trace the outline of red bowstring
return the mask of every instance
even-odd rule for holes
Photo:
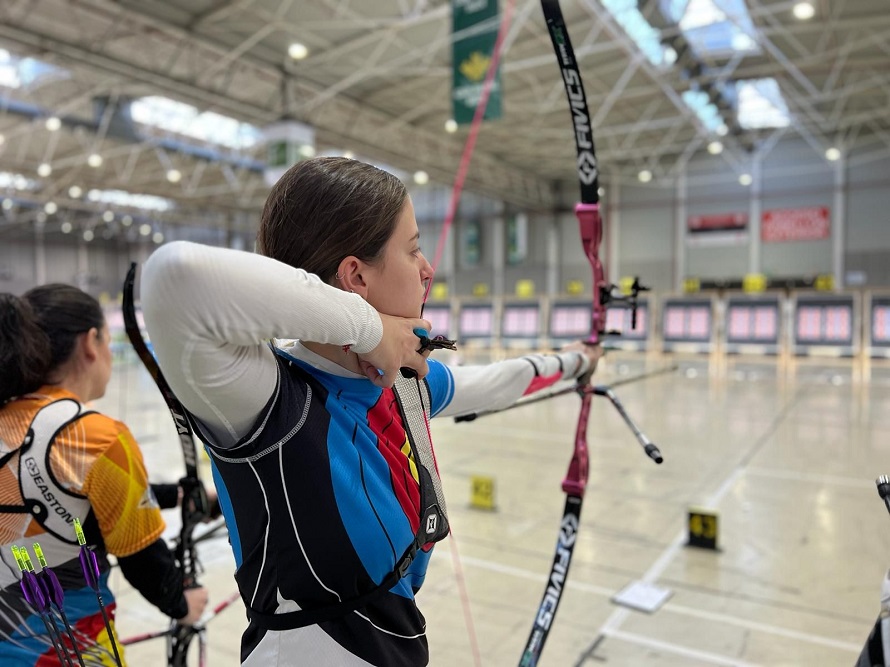
[[[447,236],[456,214],[462,191],[476,142],[489,99],[493,81],[500,61],[501,50],[512,16],[515,0],[508,0],[504,15],[501,23],[493,50],[492,58],[483,83],[483,89],[475,110],[456,175],[442,231],[438,239],[433,264],[433,276],[428,283],[423,302],[427,301],[444,249]]]
[[[433,277],[429,280],[423,301],[426,303],[443,253],[448,234],[454,220],[471,159],[490,95],[493,80],[499,64],[503,42],[511,21],[515,0],[508,0],[507,4],[494,46],[491,61],[483,83],[483,89],[475,110],[456,175],[442,230],[438,238],[433,264]],[[451,539],[450,552],[463,608],[465,623],[476,667],[481,667],[482,661],[471,610],[469,598],[457,546],[457,542],[452,528],[449,532]]]

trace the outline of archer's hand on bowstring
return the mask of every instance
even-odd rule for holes
[[[358,355],[359,364],[363,372],[375,385],[388,388],[392,387],[401,368],[407,368],[416,372],[419,378],[425,377],[428,371],[426,358],[430,351],[419,352],[419,338],[413,329],[421,328],[429,332],[432,328],[431,322],[421,319],[396,317],[379,313],[383,326],[383,335],[379,345],[370,352]]]
[[[601,359],[604,353],[602,346],[598,344],[594,345],[589,344],[581,340],[574,341],[564,346],[561,350],[563,352],[579,352],[587,361],[588,365],[586,370],[577,377],[579,384],[586,385],[590,383],[591,378],[595,371],[599,360]]]
[[[198,622],[203,614],[209,599],[209,594],[206,588],[200,586],[193,588],[189,588],[183,591],[188,610],[185,616],[177,620],[178,624],[191,626]]]

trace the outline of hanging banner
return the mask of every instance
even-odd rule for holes
[[[315,130],[310,126],[293,120],[284,120],[268,126],[263,129],[263,139],[266,144],[267,157],[264,169],[264,182],[271,188],[288,169],[299,161],[315,156]]]
[[[481,97],[485,78],[493,53],[499,28],[498,0],[452,0],[452,34],[453,38],[452,59],[453,81],[452,90],[453,118],[459,125],[471,123],[478,103]],[[492,81],[484,120],[495,120],[501,118],[501,85],[500,66]]]
[[[687,219],[689,233],[704,233],[718,231],[738,231],[747,229],[748,219],[748,214],[745,212],[732,212],[725,213],[691,216]]]
[[[747,230],[749,217],[747,212],[730,212],[724,213],[690,216],[687,220],[687,244],[691,246],[745,244],[748,240],[748,234]]]
[[[792,209],[779,209],[766,211],[762,214],[761,227],[761,240],[766,242],[820,240],[829,238],[831,230],[830,219],[830,211],[828,207],[807,207]]]
[[[481,227],[479,221],[468,221],[464,224],[462,238],[462,244],[461,263],[464,268],[472,268],[478,266],[481,258]]]
[[[519,213],[507,220],[507,263],[511,265],[521,264],[526,258],[528,250],[528,219],[526,213]]]

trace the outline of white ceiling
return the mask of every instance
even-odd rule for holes
[[[178,207],[164,219],[222,226],[251,225],[267,192],[257,165],[265,158],[261,148],[242,154],[193,155],[171,148],[162,134],[150,138],[122,136],[96,102],[161,94],[263,127],[287,114],[316,128],[318,150],[346,150],[409,172],[423,167],[437,183],[451,185],[467,135],[466,127],[447,135],[443,125],[451,115],[451,9],[443,0],[6,0],[0,4],[0,48],[66,68],[71,78],[26,89],[0,89],[0,171],[17,172],[41,182],[38,190],[20,197],[40,204],[53,199],[63,211],[78,209],[95,216],[101,205],[68,196],[68,187],[119,189],[171,197]],[[890,150],[890,9],[887,0],[817,0],[815,18],[798,22],[786,0],[745,0],[758,32],[759,55],[707,61],[702,81],[776,77],[793,117],[789,128],[726,136],[722,158],[735,168],[749,160],[751,153],[787,136],[800,136],[817,150],[836,144],[855,150]],[[633,178],[643,168],[659,178],[670,178],[713,139],[679,97],[690,85],[676,66],[661,72],[650,65],[598,0],[563,0],[563,10],[584,78],[601,167],[608,178]],[[573,142],[569,113],[538,0],[516,0],[503,55],[504,118],[481,129],[466,188],[530,208],[551,208],[555,203],[555,184],[574,189]],[[640,10],[670,39],[678,30],[661,19],[656,0],[640,0]],[[311,53],[304,61],[290,61],[285,52],[292,41],[305,42]],[[63,117],[62,131],[48,132],[44,112]],[[87,167],[86,156],[95,150],[105,158],[101,168]],[[170,184],[164,176],[171,166],[183,172],[181,183]],[[53,165],[52,176],[40,179],[35,170],[42,161]],[[28,225],[27,214],[16,219],[16,227]],[[500,0],[503,13],[511,0]]]

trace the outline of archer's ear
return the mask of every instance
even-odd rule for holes
[[[99,346],[99,332],[97,328],[93,327],[88,331],[79,335],[77,345],[80,349],[85,359],[92,362],[98,358]]]
[[[349,292],[357,293],[365,297],[367,292],[367,285],[363,271],[366,267],[365,263],[354,256],[349,256],[340,261],[337,273],[334,280],[334,285]]]

